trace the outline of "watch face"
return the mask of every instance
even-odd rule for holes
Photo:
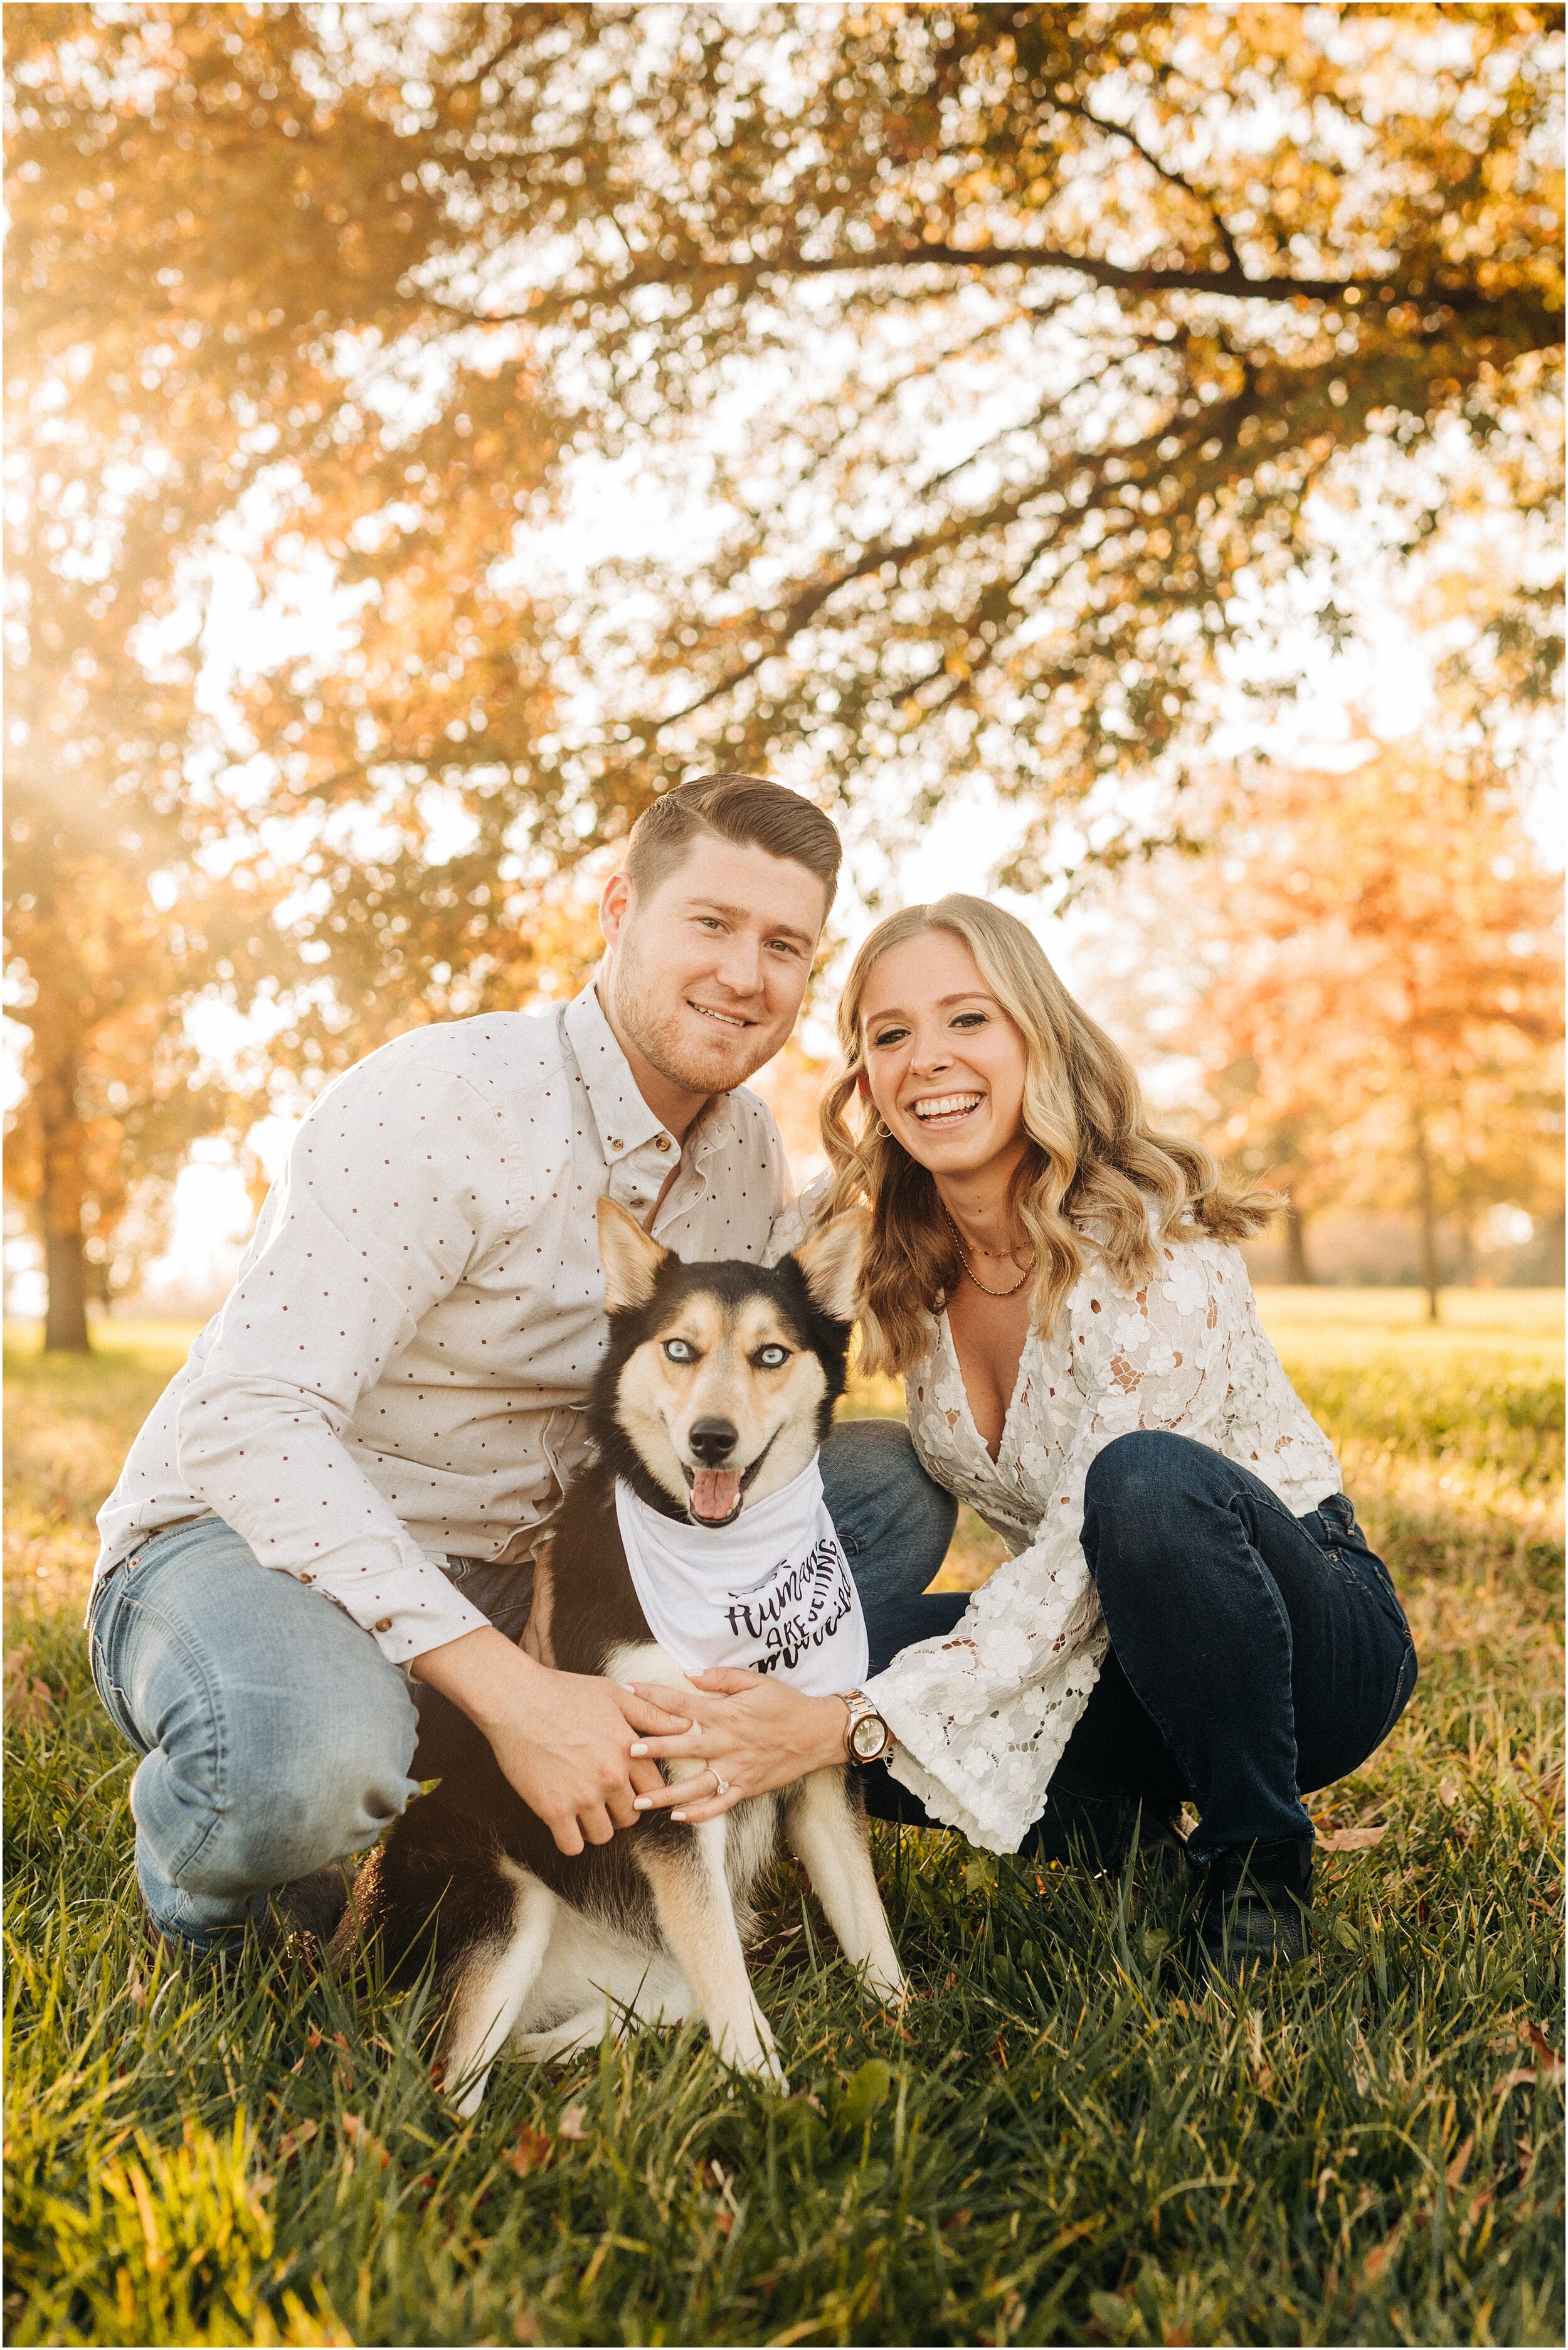
[[[857,1758],[865,1761],[875,1760],[882,1752],[888,1741],[887,1726],[879,1715],[868,1714],[860,1718],[854,1725],[850,1742]]]

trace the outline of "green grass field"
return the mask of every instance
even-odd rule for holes
[[[794,2084],[787,2099],[726,2078],[700,2033],[643,2037],[559,2074],[504,2065],[477,2121],[455,2126],[429,2085],[420,1996],[353,2002],[340,1985],[251,1957],[220,1981],[154,1966],[142,1945],[130,1871],[130,1755],[96,1705],[79,1630],[94,1510],[188,1334],[110,1325],[92,1361],[42,1363],[24,1333],[9,1363],[5,2338],[16,2344],[1561,2343],[1562,2339],[1562,1300],[1527,1292],[1454,1295],[1433,1330],[1408,1293],[1275,1291],[1263,1309],[1293,1377],[1340,1446],[1348,1489],[1405,1592],[1423,1660],[1417,1699],[1384,1750],[1315,1803],[1324,1850],[1313,1958],[1272,1983],[1231,1996],[1183,1972],[1158,1897],[1139,1881],[992,1862],[948,1835],[888,1832],[877,1851],[890,1916],[915,1991],[903,2017],[864,2009],[798,1879],[781,1869],[756,1976]],[[995,1546],[966,1522],[944,1577],[961,1587],[982,1579]],[[896,1398],[867,1388],[855,1408],[896,1410]]]

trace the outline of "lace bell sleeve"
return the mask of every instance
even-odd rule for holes
[[[933,1820],[960,1829],[972,1843],[998,1853],[1014,1851],[1043,1806],[1051,1777],[1095,1684],[1108,1643],[1082,1544],[1085,1482],[1094,1460],[1116,1436],[1139,1429],[1170,1429],[1213,1443],[1226,1409],[1236,1275],[1222,1262],[1233,1253],[1209,1243],[1158,1243],[1159,1269],[1135,1295],[1116,1290],[1100,1270],[1078,1282],[1065,1307],[1074,1384],[1055,1399],[1051,1500],[1031,1544],[995,1570],[951,1635],[910,1646],[867,1690],[899,1742],[888,1767],[920,1800]]]

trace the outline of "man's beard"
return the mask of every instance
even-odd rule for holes
[[[613,1008],[621,1028],[659,1076],[691,1093],[708,1094],[729,1090],[741,1084],[771,1057],[776,1047],[763,1043],[764,1032],[759,1024],[729,1035],[717,1029],[708,1050],[686,1029],[678,1013],[661,1014],[654,1009],[654,991],[644,984],[639,967],[627,958],[623,944],[615,956],[610,975]]]

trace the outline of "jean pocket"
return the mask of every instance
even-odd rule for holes
[[[1388,1712],[1375,1743],[1380,1746],[1390,1733],[1407,1704],[1417,1683],[1418,1666],[1413,1639],[1407,1632]]]
[[[104,1641],[96,1626],[89,1625],[88,1650],[91,1679],[101,1703],[115,1727],[132,1747],[143,1754],[149,1750],[135,1730],[130,1706],[124,1691],[114,1680],[109,1667]]]

